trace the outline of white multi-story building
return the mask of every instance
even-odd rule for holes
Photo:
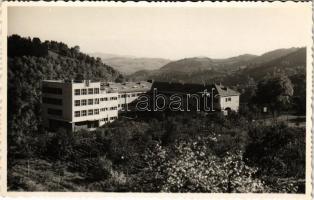
[[[87,80],[78,81],[48,80],[42,81],[42,107],[43,125],[51,130],[56,130],[62,127],[74,131],[81,129],[91,129],[99,127],[118,118],[119,112],[134,110],[132,102],[135,102],[143,93],[150,95],[152,94],[152,88],[157,89],[161,93],[168,94],[181,94],[198,93],[204,91],[214,91],[213,95],[215,96],[213,104],[216,111],[222,111],[231,110],[238,111],[239,107],[239,93],[224,86],[215,84],[211,85],[187,84],[148,81],[119,83],[107,82],[95,82]]]
[[[83,128],[86,129],[92,129],[104,125],[105,123],[114,121],[118,116],[118,111],[122,111],[127,109],[127,105],[136,100],[139,95],[150,90],[151,84],[150,82],[125,83],[93,82],[88,80],[78,81],[68,81],[44,80],[42,83],[42,108],[43,122],[44,126],[52,130],[55,130],[61,127],[75,131]]]

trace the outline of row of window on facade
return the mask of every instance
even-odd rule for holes
[[[76,118],[77,117],[91,115],[98,115],[99,113],[99,109],[92,109],[88,110],[76,111],[74,113]]]
[[[132,93],[134,94],[122,94],[117,96],[120,98],[132,97],[136,97],[141,95],[141,93],[136,93],[138,94]]]
[[[108,97],[103,97],[105,98],[100,98],[101,101],[108,101]],[[109,100],[117,100],[119,98],[115,97],[110,97]]]
[[[74,90],[74,94],[78,96],[79,95],[95,94],[99,94],[100,90],[99,88],[90,88],[86,89],[76,89]],[[55,94],[62,95],[62,88],[46,87],[46,86],[42,88],[43,93]],[[139,96],[142,94],[140,93],[136,93],[138,94],[133,93],[131,94],[124,94],[118,95],[118,98],[135,97]],[[113,97],[116,98],[111,100],[117,100],[117,97]]]
[[[75,89],[74,93],[76,94],[74,95],[80,95],[95,94],[99,94],[99,88],[90,88],[88,89]],[[135,97],[140,96],[141,93],[136,93],[138,94],[132,93],[134,94],[126,94],[118,95],[118,98]],[[113,97],[115,98],[116,101],[117,99],[117,97]]]
[[[87,89],[75,89],[74,92],[75,95],[80,95],[95,94],[99,94],[99,88],[91,88]]]
[[[75,100],[74,102],[75,106],[81,106],[88,105],[99,104],[99,100],[102,101],[108,101],[108,100],[107,96],[106,98],[101,98],[91,99]],[[117,100],[117,97],[110,97],[109,100]]]
[[[102,111],[108,111],[108,109],[111,110],[117,110],[119,108],[115,107],[107,107],[99,109]]]
[[[99,94],[99,88],[91,88],[85,89],[86,88],[82,89],[75,89],[74,91],[74,95],[80,95],[95,94]],[[62,88],[58,88],[45,86],[42,89],[43,93],[56,94],[62,95]],[[131,94],[124,94],[118,95],[119,98],[132,97],[136,97],[141,95],[141,93],[136,93],[138,94],[133,93]],[[115,98],[117,98],[116,96]]]
[[[75,100],[74,104],[75,102],[75,106],[83,106],[88,105],[99,104],[99,99],[97,98],[95,99],[90,99],[76,100]]]
[[[89,109],[91,110],[87,110],[75,111],[74,113],[75,117],[85,116],[90,115],[98,115],[99,113],[99,109]],[[117,110],[117,107],[111,107],[107,108],[101,108],[100,111],[107,111],[108,109],[111,110]]]
[[[101,119],[99,120],[101,121],[108,122],[108,118],[103,118]],[[117,117],[110,117],[109,120],[113,120],[117,119]]]

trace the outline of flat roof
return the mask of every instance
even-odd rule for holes
[[[150,90],[153,83],[145,81],[131,82],[116,83],[116,82],[96,81],[89,81],[92,83],[99,83],[99,84],[103,83],[104,85],[105,90],[109,92],[119,92],[123,93],[134,92],[145,92]],[[52,83],[67,83],[74,84],[81,83],[85,83],[86,80],[43,80],[43,82]]]
[[[210,91],[212,88],[216,88],[218,94],[223,97],[230,96],[237,96],[241,94],[236,91],[224,86],[220,84],[209,84],[211,85],[193,84],[174,83],[166,82],[157,82],[159,81],[153,82],[146,81],[130,82],[125,82],[121,83],[101,81],[92,81],[88,80],[92,83],[97,83],[104,84],[100,86],[104,88],[109,93],[119,92],[118,93],[141,92],[149,92],[152,88],[157,88],[157,90],[165,92],[165,91],[174,92],[185,93],[187,92],[192,93],[196,93],[204,91],[206,89]],[[87,80],[43,80],[43,82],[60,83],[67,83],[74,84],[79,83],[83,83]]]
[[[141,81],[139,82],[132,82],[116,83],[110,82],[106,87],[111,91],[117,91],[121,93],[136,92],[145,92],[151,90],[152,83],[145,81]]]

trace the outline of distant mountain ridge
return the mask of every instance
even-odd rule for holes
[[[269,61],[260,63],[257,67],[253,67],[249,68],[243,72],[250,74],[253,77],[259,78],[257,77],[261,74],[274,73],[278,72],[279,74],[281,71],[289,74],[293,74],[297,72],[304,71],[305,73],[306,59],[306,48],[295,48],[294,51],[290,51],[291,49],[287,50],[290,52],[287,54],[282,54],[282,52],[278,55],[284,55],[270,60]]]
[[[265,53],[260,56],[259,56],[249,61],[252,63],[262,63],[282,57],[298,50],[298,48],[292,47],[293,48],[283,49],[285,48],[279,49],[278,49],[271,51]]]
[[[131,56],[126,55],[126,56],[123,55],[107,54],[96,53],[91,55],[101,58],[103,62],[112,67],[121,73],[124,74],[128,75],[141,70],[155,70],[160,68],[170,62],[171,62],[171,60],[160,58],[146,58]]]
[[[229,63],[243,61],[249,61],[259,56],[251,54],[250,54],[243,54],[238,56],[222,59],[211,59],[215,62],[220,63],[218,62]]]
[[[201,83],[217,81],[234,83],[243,81],[248,76],[252,76],[259,79],[268,73],[272,73],[277,70],[293,74],[300,72],[305,68],[306,62],[306,48],[289,48],[287,49],[279,49],[265,53],[259,56],[248,54],[238,56],[224,59],[213,59],[205,57],[199,57],[187,58],[171,62],[167,64],[158,70],[143,70],[133,73],[127,77],[131,80],[139,80],[152,79],[166,81],[173,81],[184,82]]]
[[[135,58],[135,56],[129,55],[121,55],[109,53],[103,53],[97,52],[95,53],[90,53],[90,55],[94,57],[98,57],[102,59],[114,58],[116,57],[131,58]]]
[[[176,61],[171,62],[160,68],[160,71],[166,72],[169,71],[174,71],[188,73],[197,71],[210,70],[214,67],[214,63],[210,58],[204,57],[196,57],[192,58],[187,58]]]
[[[229,58],[223,59],[214,59],[206,57],[198,57],[186,58],[168,63],[168,64],[161,68],[160,71],[174,71],[190,73],[205,70],[232,71],[236,70],[240,68],[252,67],[284,56],[290,53],[294,52],[298,50],[298,48],[290,48],[288,49],[279,49],[272,51],[266,53],[259,56],[248,54],[241,55]]]
[[[139,79],[135,76],[139,75],[144,79],[144,74],[148,75],[153,75],[172,72],[170,73],[196,73],[207,70],[215,70],[221,72],[232,73],[240,69],[244,69],[248,67],[255,67],[261,64],[284,56],[288,54],[298,50],[299,49],[294,47],[292,48],[283,49],[278,49],[271,51],[265,53],[259,56],[251,54],[244,54],[228,58],[217,59],[213,58],[205,57],[196,57],[186,58],[174,61],[168,59],[158,58],[147,58],[137,57],[129,55],[120,55],[99,53],[95,53],[91,54],[95,57],[100,57],[104,63],[112,67],[116,70],[125,75],[137,79]]]

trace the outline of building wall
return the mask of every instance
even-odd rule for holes
[[[100,120],[100,126],[106,123],[114,120],[113,118],[118,116],[118,93],[109,93],[104,90],[100,90],[100,86],[100,82],[93,83],[89,83],[89,87],[84,83],[73,83],[73,112],[72,114],[73,122],[89,121]],[[92,89],[95,91],[97,87],[99,89],[99,93],[95,95],[94,91],[93,94],[88,94],[88,89]],[[76,111],[80,112],[80,117],[75,116]],[[75,92],[76,90],[80,90],[80,95],[76,95]],[[87,94],[82,94],[83,89],[86,89]],[[76,101],[81,101],[79,106],[76,105]],[[90,100],[92,100],[92,105],[88,105]],[[83,116],[83,111],[86,111],[86,116]],[[83,105],[83,101],[86,101],[86,105]],[[88,114],[92,110],[94,114]],[[94,113],[97,109],[98,114]],[[98,104],[94,103],[98,100]]]
[[[122,90],[118,93],[119,90],[112,90],[100,82],[91,82],[87,81],[77,82],[47,81],[43,81],[43,93],[42,97],[43,99],[42,108],[43,122],[44,126],[49,127],[49,120],[54,121],[50,124],[59,124],[63,125],[68,122],[73,131],[91,126],[101,126],[118,118],[118,111],[129,111],[134,109],[133,105],[141,94],[146,93],[145,90],[133,91],[135,90],[131,86],[131,90]],[[239,96],[232,96],[222,97],[218,95],[218,98],[214,100],[214,104],[215,110],[224,110],[228,108],[237,112],[239,108]],[[57,112],[56,115],[51,113],[51,111],[61,111],[62,113]],[[47,88],[50,90],[47,92]]]
[[[226,97],[221,97],[219,98],[219,102],[220,110],[224,110],[228,108],[237,112],[239,109],[239,96],[230,96]]]
[[[48,127],[49,125],[49,119],[53,119],[63,121],[71,121],[72,113],[71,109],[72,103],[71,105],[72,100],[71,91],[71,84],[56,82],[43,82],[42,86],[44,90],[42,94],[42,108],[43,124]],[[44,88],[48,88],[59,89],[62,91],[62,94],[57,94],[49,92],[46,92]],[[54,104],[50,103],[46,103],[47,98],[49,100],[61,100],[61,104],[59,105]],[[49,110],[58,110],[63,111],[61,115],[49,113]]]
[[[62,101],[62,105],[55,105],[43,101],[42,105],[43,125],[49,128],[49,120],[54,120],[63,121],[71,124],[73,130],[76,124],[78,125],[85,121],[93,123],[95,120],[100,127],[106,123],[114,121],[118,116],[118,104],[119,104],[117,92],[110,93],[105,90],[101,90],[100,86],[100,82],[90,82],[87,85],[86,82],[78,83],[50,81],[43,81],[43,87],[56,89],[57,88],[62,90],[62,94],[57,94],[45,93],[43,90],[43,100],[48,98],[53,99],[57,99]],[[48,109],[61,110],[63,114],[53,115],[48,113]],[[93,90],[92,94],[89,94],[89,90]],[[79,90],[79,94],[74,93]],[[77,112],[79,112],[79,116],[76,116]],[[94,91],[99,90],[98,94]],[[86,94],[82,92],[85,90]],[[89,104],[90,101],[93,104]],[[82,103],[85,101],[87,103]],[[79,104],[75,103],[79,102]]]
[[[126,111],[132,109],[132,107],[128,104],[130,104],[136,101],[141,94],[144,94],[144,92],[121,92],[123,93],[119,93],[118,98],[118,107],[119,111]]]

